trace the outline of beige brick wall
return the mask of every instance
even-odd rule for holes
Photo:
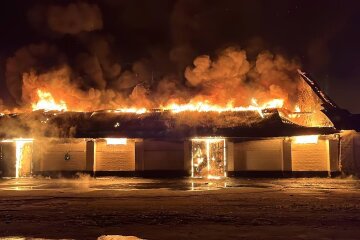
[[[51,140],[50,139],[46,140],[34,140],[34,165],[35,171],[84,171],[86,168],[86,141],[83,139]],[[66,152],[70,154],[70,160],[65,160],[65,156]]]
[[[135,140],[127,139],[127,143],[123,145],[124,144],[114,145],[107,145],[106,140],[96,140],[95,151],[96,151],[95,156],[95,171],[135,171]]]
[[[282,171],[282,147],[283,139],[282,139],[259,140],[247,141],[234,144],[234,163],[233,165],[234,171]]]
[[[175,141],[168,141],[144,140],[143,145],[143,170],[185,170],[184,157],[184,142],[180,141],[179,142]]]
[[[292,164],[292,171],[329,171],[329,147],[328,140],[318,140],[318,143],[314,144],[297,144],[293,142],[291,146]]]

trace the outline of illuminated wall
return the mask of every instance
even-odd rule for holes
[[[292,171],[329,171],[329,155],[328,140],[320,140],[316,143],[312,143],[300,144],[293,142],[291,146],[292,162]]]
[[[87,156],[86,149],[86,139],[43,139],[41,140],[34,140],[34,152],[33,156],[34,166],[34,170],[37,172],[60,171],[86,171],[86,160]]]
[[[136,169],[139,171],[184,171],[184,153],[184,141],[175,141],[153,140],[144,140],[137,143],[136,148]],[[190,162],[190,158],[185,160]]]
[[[232,165],[229,161],[229,170],[232,171],[283,171],[283,159],[284,159],[282,150],[283,146],[283,139],[282,139],[258,140],[245,141],[234,143],[234,161]]]
[[[322,172],[334,172],[339,171],[339,140],[331,136],[327,137],[323,136],[319,136],[310,141],[301,142],[297,141],[296,137],[293,137],[291,141],[291,151],[292,167],[292,171],[304,171],[313,172],[317,171]]]
[[[339,171],[339,161],[338,140],[332,136],[314,137],[302,137],[298,138],[294,137],[290,138],[279,138],[255,140],[243,140],[239,142],[234,142],[233,161],[229,157],[228,169],[229,171],[242,172],[246,171],[249,172],[253,171],[266,172],[266,171],[273,172],[335,172]]]
[[[117,139],[96,139],[95,144],[95,150],[94,171],[135,171],[135,139],[123,139],[119,138]]]

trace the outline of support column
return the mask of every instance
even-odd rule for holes
[[[192,163],[192,144],[191,140],[185,140],[184,143],[184,169],[186,173],[190,176],[191,176],[192,170],[191,161]]]
[[[230,140],[226,140],[226,167],[225,171],[228,172],[233,172],[234,170],[234,143],[229,141]]]
[[[144,171],[144,141],[142,140],[140,140],[135,142],[135,171]]]
[[[292,172],[292,164],[291,147],[291,141],[288,139],[283,139],[282,144],[282,150],[283,166],[282,170],[284,173],[288,173]]]
[[[329,163],[329,170],[330,174],[335,172],[339,172],[340,171],[339,160],[339,148],[340,140],[338,139],[329,139],[328,141],[328,145]]]
[[[95,172],[95,153],[96,155],[95,148],[95,142],[94,140],[90,140],[86,142],[86,169],[84,169],[88,172]]]

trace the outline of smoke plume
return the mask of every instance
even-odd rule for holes
[[[299,80],[296,70],[301,66],[296,61],[288,59],[281,55],[265,51],[255,54],[254,49],[248,54],[245,49],[235,46],[223,48],[210,54],[197,56],[192,45],[191,33],[199,30],[195,13],[201,11],[201,5],[187,1],[178,1],[174,6],[173,11],[169,17],[173,29],[171,36],[173,44],[167,50],[152,48],[140,58],[133,60],[131,64],[124,64],[121,54],[118,50],[116,38],[103,31],[103,17],[100,9],[97,5],[84,2],[80,2],[58,5],[40,5],[29,10],[29,22],[37,27],[45,25],[52,34],[47,35],[43,43],[34,43],[21,48],[8,58],[6,66],[6,80],[9,92],[22,110],[30,110],[32,104],[38,100],[37,89],[51,93],[55,100],[66,102],[68,110],[81,111],[90,111],[128,107],[137,107],[156,108],[173,103],[185,103],[201,101],[224,106],[230,103],[234,106],[249,106],[254,98],[260,104],[275,98],[284,99],[286,108],[293,109],[294,105],[299,99]],[[70,47],[62,42],[63,38],[77,47]],[[55,38],[54,33],[58,34]]]
[[[88,32],[101,29],[103,25],[101,12],[98,6],[82,2],[72,3],[66,6],[49,6],[46,13],[47,20],[48,26],[51,30],[59,33],[70,34],[76,34],[82,32]]]

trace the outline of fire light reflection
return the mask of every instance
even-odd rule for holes
[[[318,140],[319,136],[317,135],[306,135],[304,136],[297,136],[293,137],[294,141],[294,143],[299,144],[314,144],[318,143]]]
[[[126,145],[127,143],[127,138],[107,138],[105,139],[107,144],[108,145]]]

